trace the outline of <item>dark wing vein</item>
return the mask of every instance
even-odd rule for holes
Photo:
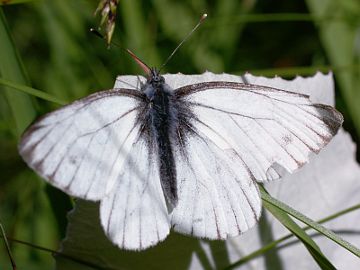
[[[242,117],[252,119],[272,120],[274,120],[270,118],[254,117],[250,116],[241,114],[240,113],[232,112],[224,110],[210,106],[201,103],[193,102],[189,102],[187,103],[193,106],[196,106],[205,108],[217,111],[228,114],[233,115],[241,116]]]
[[[96,175],[100,164],[103,159],[103,156],[105,151],[105,147],[109,141],[110,136],[110,132],[108,132],[107,135],[106,141],[104,145],[104,147],[102,147],[102,150],[101,155],[100,155],[98,160],[97,161],[94,172],[91,178],[91,183],[88,188],[85,194],[85,198],[87,198],[90,191],[93,186],[94,182],[95,184],[95,179],[94,179]]]
[[[215,81],[207,82],[189,85],[188,85],[175,89],[175,95],[178,99],[201,91],[205,91],[211,89],[228,89],[241,90],[254,93],[255,94],[262,95],[272,99],[272,98],[262,93],[257,92],[260,91],[266,91],[281,92],[291,94],[295,96],[308,98],[308,95],[296,93],[289,91],[263,86],[248,84],[233,82]]]
[[[64,189],[67,190],[69,190],[77,175],[80,168],[83,163],[83,161],[87,153],[87,151],[83,151],[81,161],[79,162],[78,163],[74,173],[71,179]],[[92,142],[95,136],[93,134],[90,139],[87,145],[86,149],[88,149]]]
[[[71,103],[60,108],[59,110],[64,110],[70,107],[74,107],[77,105],[81,105],[80,107],[76,108],[76,110],[70,114],[65,118],[59,120],[47,125],[43,124],[42,125],[38,124],[42,120],[50,115],[55,112],[51,112],[46,114],[38,118],[34,124],[32,125],[25,131],[24,136],[39,128],[59,123],[71,117],[77,113],[81,110],[86,108],[93,103],[106,97],[117,96],[125,96],[134,98],[141,101],[145,101],[145,97],[143,93],[137,90],[131,89],[114,89],[97,92],[84,98],[75,101]]]

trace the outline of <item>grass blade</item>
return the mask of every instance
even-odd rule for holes
[[[276,240],[271,242],[257,250],[243,257],[239,260],[231,265],[226,269],[231,269],[234,267],[242,265],[252,260],[278,246],[278,245],[294,236],[291,232],[290,234],[284,236]],[[340,211],[324,218],[317,221],[317,223],[324,223],[337,218],[344,215],[356,210],[360,210],[360,204],[358,204]],[[312,228],[311,227],[307,226],[303,228],[304,232]]]
[[[9,87],[34,96],[42,99],[56,103],[60,105],[64,105],[68,103],[67,102],[62,100],[47,93],[33,88],[25,85],[18,84],[8,80],[1,78],[0,79],[0,85],[8,86]]]
[[[294,235],[295,234],[291,233],[273,241],[243,257],[239,260],[226,267],[226,269],[232,269],[238,266],[240,266],[260,256],[274,248],[275,248],[280,244],[294,236]],[[360,209],[360,204],[357,204],[328,216],[317,221],[317,223],[321,224],[335,219],[352,212]],[[305,231],[306,231],[312,228],[313,227],[307,226],[306,226],[301,229]]]
[[[321,269],[326,270],[332,270],[336,269],[331,263],[325,256],[322,252],[318,246],[311,238],[311,237],[306,234],[305,230],[298,225],[289,217],[287,212],[282,209],[275,206],[267,201],[263,199],[263,206],[280,222],[295,236],[302,242]],[[231,269],[244,263],[246,260],[242,259],[232,264],[225,269]],[[263,198],[265,194],[270,197],[264,188],[261,185],[260,188],[261,194]],[[265,251],[267,251],[276,246],[277,243],[271,247]],[[260,255],[259,253],[255,256]]]
[[[263,204],[266,209],[279,221],[290,231],[303,243],[311,255],[317,263],[321,269],[336,269],[321,251],[317,244],[306,234],[306,232],[291,219],[286,212],[265,201],[264,200]]]
[[[264,190],[260,189],[263,202],[271,205],[281,210],[312,228],[336,243],[349,251],[355,255],[360,258],[360,250],[356,247],[331,231],[327,229],[323,226],[307,217],[284,203],[279,201],[267,194]]]
[[[13,270],[16,270],[16,264],[14,259],[13,258],[11,251],[6,234],[1,222],[0,223],[0,229],[1,235],[4,240],[4,241],[8,254]]]
[[[0,71],[1,77],[18,83],[25,84],[27,83],[24,68],[10,34],[5,17],[1,8],[0,9],[0,60]],[[5,96],[13,117],[13,126],[14,124],[13,133],[19,137],[22,132],[35,117],[35,110],[30,97],[23,93],[16,92],[5,88]]]

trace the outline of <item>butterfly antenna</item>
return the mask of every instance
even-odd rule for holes
[[[16,264],[12,256],[11,251],[6,235],[3,227],[1,223],[0,221],[0,224],[1,236],[4,240],[7,252],[11,262],[12,268],[14,270],[16,270],[17,269]]]
[[[199,21],[196,25],[185,37],[173,51],[162,65],[159,71],[161,71],[163,68],[169,61],[177,51],[182,45],[183,43],[189,39],[189,38],[195,31],[203,22],[207,17],[207,14],[203,14]]]
[[[149,77],[151,73],[151,69],[140,59],[131,51],[128,49],[126,49],[126,51],[135,61],[144,71]]]
[[[130,50],[125,48],[120,44],[113,41],[112,40],[110,44],[114,45],[118,47],[130,55],[135,61],[143,70],[148,76],[150,76],[151,70],[144,62],[131,51]],[[94,34],[98,37],[102,39],[106,40],[106,37],[100,33],[100,32],[93,28],[92,29],[91,27],[90,32]]]

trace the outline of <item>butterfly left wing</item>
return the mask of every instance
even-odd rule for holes
[[[142,111],[140,104],[142,97],[139,91],[131,89],[116,89],[96,93],[65,106],[40,118],[26,130],[21,139],[19,146],[19,152],[27,164],[51,184],[73,196],[91,200],[100,200],[110,192],[122,168],[124,162],[131,153],[131,146],[140,130],[138,118]]]
[[[162,240],[168,235],[170,228],[170,222],[164,195],[161,187],[157,161],[146,137],[143,133],[143,119],[146,115],[146,109],[141,102],[143,97],[140,91],[124,88],[99,92],[74,102],[44,116],[38,120],[25,132],[19,145],[20,153],[29,166],[53,185],[73,196],[90,200],[101,200],[100,212],[101,222],[105,232],[113,243],[122,248],[136,250],[144,249],[157,243]]]
[[[264,86],[254,85],[232,82],[218,81],[220,82],[208,82],[185,86],[175,90],[175,96],[180,100],[187,103],[194,114],[193,123],[197,131],[224,151],[234,150],[238,157],[238,163],[244,163],[255,179],[262,182],[279,178],[282,174],[282,167],[289,172],[293,172],[308,161],[308,157],[311,152],[319,152],[331,139],[343,122],[342,115],[330,106],[321,104],[312,104],[308,96]]]

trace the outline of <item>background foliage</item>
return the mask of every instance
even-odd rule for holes
[[[334,70],[337,86],[337,107],[345,116],[345,125],[357,143],[360,132],[360,3],[356,0],[338,1],[334,0],[276,1],[258,0],[194,1],[186,0],[178,2],[165,0],[139,1],[121,0],[113,39],[133,51],[150,66],[160,66],[180,40],[185,36],[204,12],[209,14],[208,20],[174,57],[165,68],[166,72],[201,73],[206,70],[236,74],[241,74],[246,71],[267,76],[279,75],[289,77],[312,74],[317,70]],[[40,89],[63,101],[71,101],[101,89],[111,88],[117,74],[137,74],[141,71],[132,60],[115,46],[107,51],[106,44],[89,33],[88,29],[97,25],[100,19],[93,16],[98,1],[76,0],[37,0],[31,1],[11,1],[0,9],[0,77],[16,83]],[[72,205],[71,199],[59,191],[48,186],[25,166],[18,155],[16,146],[20,134],[35,117],[58,107],[56,103],[45,101],[0,85],[0,218],[10,238],[19,239],[56,250],[59,242],[64,237],[66,226],[66,214]],[[49,253],[11,242],[13,253],[21,269],[50,269],[54,262]],[[0,248],[0,269],[10,269],[5,249]]]

